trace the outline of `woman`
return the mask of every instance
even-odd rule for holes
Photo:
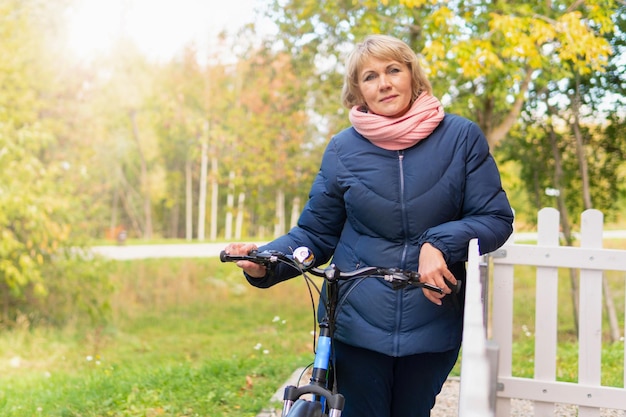
[[[403,42],[390,36],[376,35],[365,39],[348,57],[342,99],[353,125],[332,138],[325,151],[319,172],[297,226],[285,235],[260,248],[289,252],[290,248],[306,245],[315,253],[316,264],[323,264],[332,258],[339,270],[349,271],[366,266],[395,267],[420,271],[421,280],[445,289],[444,295],[414,288],[394,290],[384,280],[366,279],[349,288],[341,287],[339,298],[345,297],[338,313],[334,349],[339,391],[347,398],[343,417],[429,417],[436,397],[457,359],[461,343],[464,293],[453,294],[444,280],[454,283],[465,278],[468,242],[477,237],[482,254],[493,251],[503,244],[512,232],[513,215],[484,135],[475,124],[461,117],[445,114],[418,62],[417,55]],[[238,262],[251,285],[264,288],[293,277],[295,271],[282,265],[270,270],[249,262]],[[252,244],[229,244],[225,250],[232,254],[243,254],[257,248]]]

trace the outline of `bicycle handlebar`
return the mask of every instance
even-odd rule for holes
[[[248,261],[268,267],[281,263],[287,264],[303,273],[308,273],[315,276],[322,277],[330,282],[335,281],[366,277],[381,277],[386,281],[391,283],[393,289],[401,289],[409,285],[430,290],[440,294],[444,293],[442,288],[421,281],[419,272],[395,268],[365,267],[349,272],[339,271],[334,264],[324,269],[313,267],[314,255],[311,250],[305,247],[297,247],[291,255],[276,251],[253,251],[245,255],[231,255],[222,250],[220,254],[220,262],[227,262]],[[461,281],[457,281],[456,285],[444,278],[446,283],[453,293],[459,293],[461,286]]]

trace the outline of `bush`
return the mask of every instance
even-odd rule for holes
[[[4,296],[0,302],[2,306],[2,322],[5,327],[13,327],[16,323],[32,325],[48,324],[55,326],[64,326],[71,322],[93,328],[105,325],[110,313],[110,297],[114,290],[110,280],[111,262],[98,257],[86,256],[86,251],[73,250],[69,249],[61,252],[42,265],[37,272],[41,278],[27,283],[18,291],[9,291],[5,282],[0,282]]]

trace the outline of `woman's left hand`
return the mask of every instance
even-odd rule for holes
[[[436,248],[429,243],[424,243],[421,248],[419,259],[419,266],[418,271],[420,275],[420,281],[428,283],[443,289],[444,294],[442,294],[423,288],[424,296],[436,305],[442,305],[442,298],[451,293],[452,291],[445,282],[444,278],[448,280],[452,284],[456,285],[457,281],[453,274],[449,270],[442,253]]]

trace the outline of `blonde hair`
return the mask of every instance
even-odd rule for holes
[[[374,58],[380,60],[391,60],[406,64],[411,72],[412,84],[412,98],[411,102],[415,101],[420,94],[424,92],[432,94],[432,87],[423,70],[419,64],[417,55],[413,51],[406,43],[394,37],[385,35],[370,35],[364,39],[364,41],[356,45],[355,49],[349,55],[346,62],[346,70],[342,92],[342,102],[345,107],[350,108],[354,106],[365,106],[365,101],[360,91],[359,84],[359,74],[367,60]]]

